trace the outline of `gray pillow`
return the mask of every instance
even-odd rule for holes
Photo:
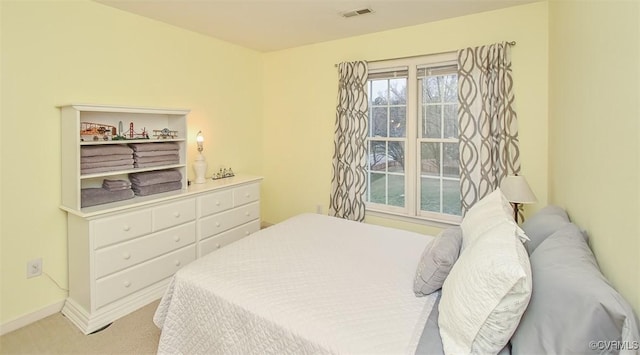
[[[451,227],[443,230],[432,242],[428,244],[423,253],[417,268],[414,280],[414,293],[418,296],[424,296],[433,293],[441,288],[453,265],[458,258],[462,241],[462,229],[459,227]]]
[[[525,246],[530,256],[539,244],[555,232],[570,223],[569,218],[565,210],[558,206],[552,205],[548,205],[540,210],[535,214],[524,222],[521,227],[530,240],[525,243]]]
[[[634,341],[639,341],[638,320],[630,306],[616,290],[612,288],[600,271],[594,256],[578,227],[570,223],[547,238],[536,248],[530,259],[533,278],[533,290],[530,302],[511,340],[513,353],[532,354],[567,354],[571,353],[588,354],[603,353],[601,346],[632,345]],[[607,353],[616,348],[607,347]]]

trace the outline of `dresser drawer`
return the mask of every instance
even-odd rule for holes
[[[259,230],[260,228],[260,220],[255,220],[239,227],[230,230],[200,242],[199,257],[203,256],[211,252],[221,248],[229,244],[245,237]]]
[[[99,248],[122,241],[130,239],[150,233],[152,230],[151,219],[151,210],[146,210],[132,212],[121,215],[99,219],[91,222],[93,226],[90,228],[94,231],[95,241],[94,248]]]
[[[187,199],[189,200],[180,201],[167,204],[153,209],[153,230],[155,231],[160,230],[194,220],[196,215],[195,210],[195,199]]]
[[[232,190],[227,190],[208,194],[198,198],[199,217],[203,217],[227,210],[233,207],[233,195]]]
[[[96,299],[96,307],[99,308],[105,305],[135,292],[173,275],[177,270],[195,259],[195,245],[191,245],[184,248],[141,264],[104,278],[97,281],[94,295]]]
[[[259,203],[256,202],[251,204],[243,206],[224,212],[203,218],[199,220],[199,239],[203,239],[220,233],[259,218]]]
[[[190,223],[138,238],[98,250],[95,255],[95,277],[99,278],[142,262],[167,253],[195,242],[195,221]]]
[[[234,206],[238,206],[253,202],[258,200],[260,196],[260,188],[259,184],[252,184],[240,187],[233,190]]]

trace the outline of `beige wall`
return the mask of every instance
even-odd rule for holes
[[[513,40],[518,42],[512,52],[515,87],[516,107],[519,118],[522,169],[540,202],[538,206],[529,207],[530,212],[547,203],[547,126],[548,98],[547,61],[548,35],[547,2],[542,2],[395,30],[312,45],[266,54],[264,62],[264,134],[263,141],[264,161],[264,219],[270,222],[278,222],[299,212],[315,212],[318,204],[326,214],[328,207],[332,169],[333,137],[337,91],[337,71],[333,64],[348,60],[374,60],[451,51],[461,48]],[[430,233],[435,233],[437,229],[409,223],[398,223],[379,218],[368,218],[368,221]]]
[[[67,284],[66,216],[60,209],[60,117],[57,105],[76,103],[112,104],[192,109],[188,122],[190,139],[201,129],[205,135],[205,156],[209,163],[209,173],[223,164],[237,171],[261,173],[262,110],[261,57],[259,53],[127,13],[90,1],[64,1],[26,2],[1,1],[2,41],[1,175],[2,189],[0,324],[65,299],[66,294],[45,276],[26,280],[26,262],[32,258],[43,257],[44,271],[65,288]],[[196,156],[193,144],[189,148],[189,161]]]
[[[588,232],[591,244],[603,272],[634,307],[636,311],[640,311],[640,124],[640,3],[636,1],[551,1],[550,6],[550,74],[549,146],[550,153],[549,186],[550,202],[565,207],[573,220]]]

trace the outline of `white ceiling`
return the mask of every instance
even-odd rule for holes
[[[335,0],[331,1],[317,0],[94,0],[100,3],[200,33],[242,46],[264,52],[272,51],[408,26],[534,2],[539,0],[374,0],[367,1],[353,0]],[[374,13],[348,18],[342,17],[340,13],[370,7]]]

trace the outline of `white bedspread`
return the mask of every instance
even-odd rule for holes
[[[154,316],[154,323],[162,329],[158,352],[170,354],[197,354],[226,353],[249,354],[275,353],[279,354],[324,353],[413,353],[436,297],[416,297],[412,292],[413,279],[418,261],[425,246],[432,237],[419,234],[313,214],[303,214],[254,234],[193,262],[176,273]]]

